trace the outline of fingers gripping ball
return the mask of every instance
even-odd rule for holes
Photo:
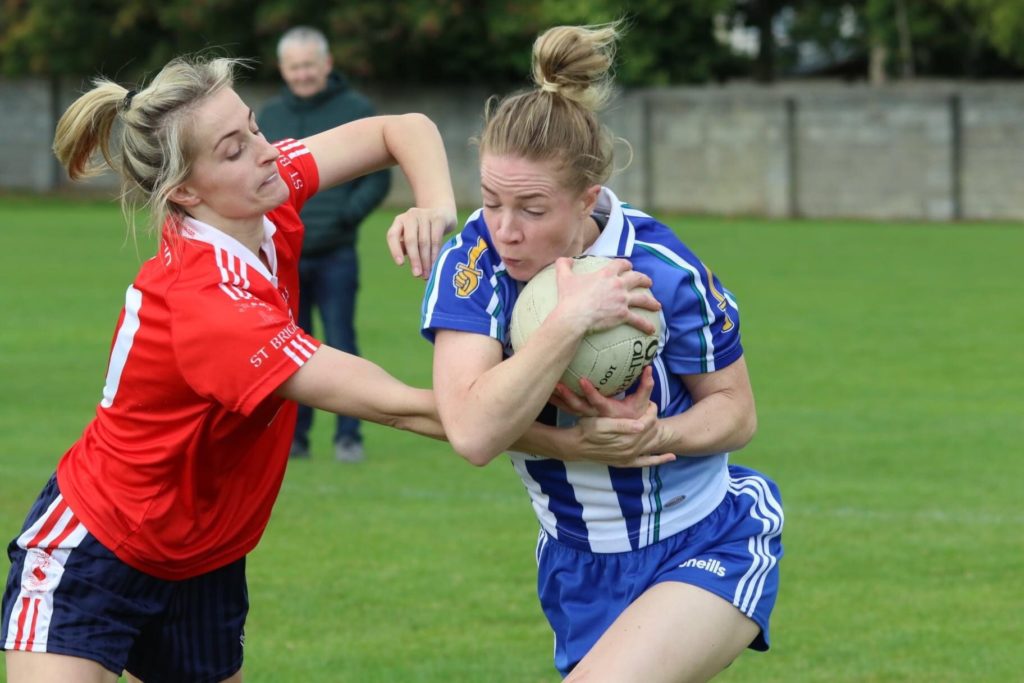
[[[634,308],[635,312],[652,322],[656,333],[648,335],[630,325],[624,323],[610,329],[588,334],[582,341],[575,356],[560,380],[573,391],[580,394],[579,379],[587,377],[604,396],[613,396],[627,389],[635,383],[644,367],[651,363],[657,353],[662,326],[660,312]],[[518,351],[554,308],[558,298],[555,269],[553,264],[536,274],[524,287],[512,311],[510,330],[511,343],[514,350]],[[585,273],[599,270],[610,263],[612,259],[596,256],[581,256],[573,260],[573,273]]]

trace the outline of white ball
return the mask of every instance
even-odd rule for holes
[[[656,332],[648,335],[630,325],[624,323],[610,329],[588,334],[581,342],[576,354],[560,380],[576,393],[580,393],[579,378],[587,377],[604,396],[613,396],[631,387],[639,377],[643,368],[652,362],[657,353],[662,324],[660,312],[634,308],[635,312],[652,322]],[[510,336],[513,349],[519,351],[557,304],[557,288],[554,264],[539,272],[525,285],[513,309],[510,324]],[[583,255],[573,260],[574,273],[585,273],[599,270],[611,262],[610,258]]]

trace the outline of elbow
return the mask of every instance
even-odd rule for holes
[[[758,426],[758,422],[756,412],[752,410],[745,413],[738,422],[734,431],[735,442],[731,450],[738,450],[748,445],[753,439],[756,434]]]
[[[502,453],[502,449],[497,449],[494,444],[489,443],[487,439],[471,434],[457,434],[446,430],[449,441],[453,449],[467,462],[477,467],[482,467],[488,464]]]
[[[431,133],[440,137],[440,132],[436,124],[433,120],[423,113],[414,112],[410,113],[401,114],[400,117],[407,125],[423,132]]]

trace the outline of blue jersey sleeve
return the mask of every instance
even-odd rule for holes
[[[436,330],[446,329],[486,335],[506,344],[508,335],[508,325],[515,288],[488,239],[479,215],[471,218],[464,229],[445,245],[431,273],[424,297],[421,314],[421,333],[433,343]]]
[[[667,333],[661,358],[670,372],[681,375],[706,373],[726,367],[737,360],[743,353],[740,338],[738,309],[733,298],[707,266],[675,238],[658,235],[659,239],[648,242],[638,241],[635,256],[636,266],[650,275],[654,283],[653,294],[661,302],[667,327]]]
[[[678,283],[677,295],[670,306],[669,339],[663,354],[669,369],[677,374],[694,374],[711,372],[728,366],[742,356],[742,346],[740,340],[738,311],[732,298],[711,271],[698,261],[695,267],[687,271]]]

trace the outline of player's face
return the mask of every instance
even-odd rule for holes
[[[252,111],[232,89],[224,89],[203,101],[197,109],[191,127],[194,159],[191,175],[171,197],[191,215],[224,230],[230,230],[232,224],[261,220],[262,215],[283,203],[288,197],[288,189],[275,163],[279,153],[257,129]]]
[[[285,44],[281,52],[279,68],[283,79],[292,93],[301,98],[309,98],[325,89],[332,64],[330,56],[323,53],[318,45],[314,43],[299,42]]]
[[[510,276],[517,280],[526,281],[561,256],[578,256],[597,238],[597,227],[589,216],[600,188],[596,185],[580,193],[562,187],[558,161],[531,161],[517,157],[483,154],[481,160],[481,182],[483,198],[483,215],[496,248]]]

